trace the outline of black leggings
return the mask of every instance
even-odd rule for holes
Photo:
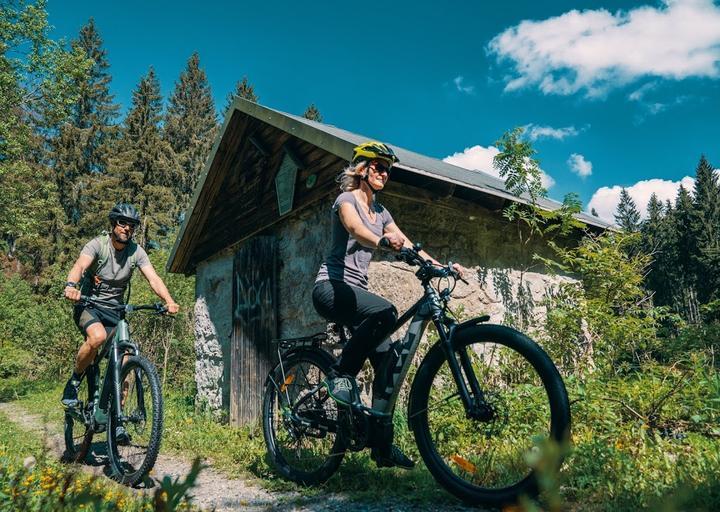
[[[370,356],[372,367],[377,368],[378,357],[372,357],[375,350],[391,332],[397,321],[397,310],[390,302],[368,291],[341,281],[326,280],[315,283],[312,296],[314,307],[320,315],[330,321],[343,324],[353,329],[353,335],[343,349],[340,361],[337,369],[339,373],[355,376],[359,373],[366,359]]]

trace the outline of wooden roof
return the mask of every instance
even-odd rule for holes
[[[371,138],[281,112],[238,98],[229,111],[199,181],[167,264],[168,271],[191,274],[198,263],[227,247],[250,237],[282,219],[288,218],[336,190],[335,176],[351,157],[353,147]],[[401,160],[394,168],[391,184],[408,186],[431,199],[452,196],[480,204],[492,210],[498,210],[511,201],[527,202],[526,198],[517,198],[505,189],[502,180],[482,172],[465,169],[389,144]],[[287,153],[298,166],[291,211],[280,216],[274,179]],[[592,216],[581,214],[577,218],[590,225],[606,229],[609,225]],[[543,199],[539,206],[551,210],[558,208],[560,203]]]

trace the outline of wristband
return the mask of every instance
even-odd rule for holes
[[[68,281],[67,281],[65,285],[67,287],[69,287],[76,288],[77,284],[76,282]]]
[[[378,242],[378,247],[388,247],[391,245],[390,244],[389,240],[384,236],[380,238]]]

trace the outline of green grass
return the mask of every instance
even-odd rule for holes
[[[165,393],[165,417],[161,452],[190,458],[199,457],[208,460],[214,469],[232,478],[249,478],[268,490],[279,491],[296,491],[306,496],[321,495],[329,492],[342,493],[356,501],[374,501],[381,497],[411,503],[437,503],[458,502],[455,498],[439,488],[421,461],[411,435],[401,420],[396,426],[396,442],[415,460],[419,462],[419,467],[411,472],[393,469],[377,469],[366,451],[347,455],[339,471],[326,484],[312,489],[297,486],[277,477],[271,470],[265,458],[265,446],[260,426],[234,428],[216,421],[210,415],[196,413],[191,398]],[[58,384],[54,386],[37,386],[35,390],[19,399],[17,403],[30,412],[40,415],[60,431],[63,415],[59,400],[64,385]]]
[[[573,415],[573,448],[567,459],[560,480],[551,481],[548,487],[559,489],[560,498],[571,505],[583,503],[583,509],[602,511],[649,509],[680,510],[716,510],[720,508],[720,439],[716,369],[702,365],[683,378],[689,379],[680,392],[673,394],[660,409],[656,424],[651,426],[631,413],[630,408],[643,414],[683,375],[679,369],[653,365],[635,373],[603,379],[567,380]],[[197,456],[208,460],[214,468],[230,477],[252,478],[268,490],[297,491],[309,497],[337,491],[357,501],[395,500],[405,503],[458,503],[438,486],[420,460],[413,438],[402,418],[396,423],[396,443],[420,464],[412,471],[377,469],[366,451],[347,455],[340,469],[326,484],[314,489],[299,488],[277,477],[270,469],[265,458],[265,447],[260,426],[235,428],[217,422],[208,415],[196,413],[191,398],[165,393],[165,425],[162,451],[190,458]],[[43,415],[59,429],[62,417],[59,401],[62,385],[36,387],[17,402],[30,411]]]
[[[16,462],[21,461],[28,456],[35,455],[43,451],[43,446],[42,441],[37,435],[30,435],[8,419],[1,411],[0,413],[0,455],[10,459]]]
[[[73,511],[83,509],[101,511],[153,511],[152,496],[135,496],[128,490],[105,478],[98,478],[83,474],[73,467],[61,464],[44,449],[41,437],[23,430],[0,412],[0,510],[51,511]]]

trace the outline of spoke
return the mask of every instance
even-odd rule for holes
[[[435,400],[432,404],[430,404],[425,408],[415,412],[414,414],[410,415],[408,419],[412,419],[418,415],[432,409],[437,405],[446,403],[453,399],[460,397],[459,391],[442,399]]]

